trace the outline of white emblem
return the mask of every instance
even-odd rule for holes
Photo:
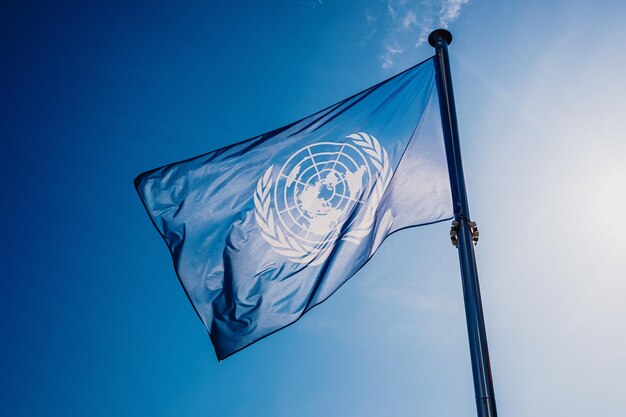
[[[376,138],[363,132],[347,135],[351,143],[321,142],[306,146],[293,154],[281,168],[275,180],[271,176],[274,165],[270,166],[258,181],[254,196],[255,216],[263,237],[273,250],[295,262],[315,265],[324,261],[330,254],[332,249],[340,239],[357,245],[362,238],[369,234],[374,223],[376,210],[392,175],[386,150],[380,144]]]

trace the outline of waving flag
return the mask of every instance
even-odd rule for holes
[[[207,329],[219,360],[296,321],[306,312],[326,299],[364,265],[388,235],[400,229],[450,219],[453,213],[433,59],[429,59],[377,85],[303,119],[276,130],[200,156],[153,170],[137,176],[135,185],[154,224],[170,249],[177,274],[198,315]]]

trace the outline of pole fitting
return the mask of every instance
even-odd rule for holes
[[[451,225],[450,236],[451,241],[452,245],[456,248],[458,247],[458,230],[460,223],[459,221],[455,220],[453,220]]]
[[[435,48],[438,40],[441,39],[446,42],[447,45],[450,45],[453,39],[451,32],[445,29],[437,29],[430,33],[430,34],[428,38],[428,41],[431,46]]]
[[[476,222],[469,220],[468,221],[468,227],[469,225],[471,235],[474,246],[476,246],[478,242],[479,238],[479,231]]]
[[[456,249],[458,246],[458,234],[460,223],[461,221],[465,221],[470,230],[470,232],[474,246],[476,246],[478,242],[479,238],[479,231],[476,222],[470,220],[460,216],[460,220],[453,220],[451,225],[450,236],[451,242]]]

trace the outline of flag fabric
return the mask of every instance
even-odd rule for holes
[[[135,186],[151,219],[169,248],[179,280],[208,332],[220,360],[272,333],[293,323],[314,306],[324,301],[364,265],[388,235],[400,229],[451,219],[453,212],[436,85],[434,60],[431,58],[381,83],[303,119],[271,132],[189,159],[143,173],[135,179]]]

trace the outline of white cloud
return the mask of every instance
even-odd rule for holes
[[[315,8],[318,6],[323,6],[323,0],[301,0],[300,3],[301,4],[305,4],[310,7]]]
[[[377,31],[377,27],[378,15],[374,14],[369,10],[366,9],[364,13],[368,27],[369,27],[369,33],[361,39],[360,45],[362,46],[368,41],[375,35]]]
[[[403,48],[401,47],[395,39],[391,39],[388,43],[385,44],[384,49],[384,53],[380,56],[381,64],[383,69],[387,69],[393,66],[394,63],[393,58],[395,55],[400,54],[404,52]]]
[[[369,10],[366,10],[365,13],[366,20],[368,24],[373,24],[377,22],[378,17],[370,12]]]
[[[416,23],[417,19],[415,13],[412,11],[408,11],[410,12],[407,12],[402,21],[402,25],[405,30],[410,29],[412,25]]]
[[[394,64],[394,57],[406,51],[403,45],[411,44],[417,47],[423,44],[427,39],[429,33],[436,28],[447,28],[460,16],[463,6],[469,3],[469,0],[423,0],[419,1],[395,0],[387,0],[385,4],[384,19],[372,18],[373,15],[366,12],[367,25],[383,25],[387,35],[383,45],[384,51],[380,56],[381,65],[383,69],[390,69]]]
[[[439,22],[441,27],[447,28],[450,23],[457,19],[461,12],[461,9],[463,5],[467,4],[469,0],[442,0],[441,8],[439,12]]]
[[[394,7],[393,8],[392,3],[390,0],[387,5],[387,7],[389,14],[391,17],[391,18],[395,20],[397,18],[398,14]]]

